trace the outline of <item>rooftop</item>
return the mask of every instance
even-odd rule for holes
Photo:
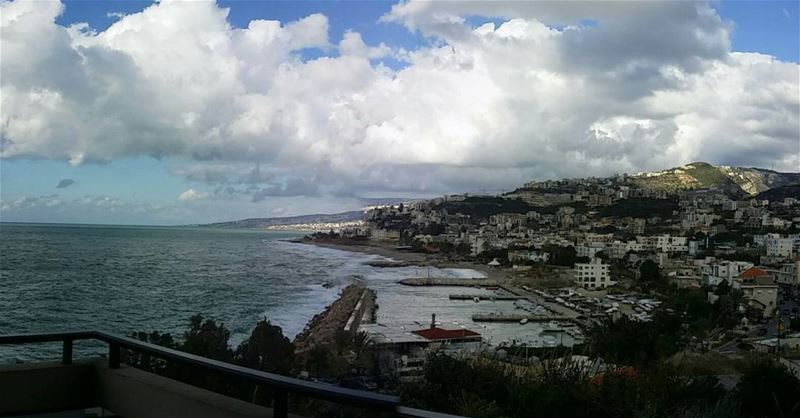
[[[432,341],[455,340],[480,338],[480,334],[471,330],[459,328],[460,329],[445,329],[436,327],[429,328],[413,331],[413,333]]]
[[[759,268],[755,267],[751,267],[740,274],[739,277],[745,279],[750,278],[765,277],[769,277],[769,274],[763,270]]]

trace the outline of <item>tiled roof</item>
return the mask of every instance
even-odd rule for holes
[[[769,274],[763,270],[756,267],[751,267],[743,272],[738,276],[741,278],[746,278],[767,277],[770,275]]]
[[[413,333],[428,339],[431,340],[449,340],[469,338],[480,337],[479,333],[466,329],[455,329],[451,330],[434,327],[433,328],[429,328],[413,331]]]

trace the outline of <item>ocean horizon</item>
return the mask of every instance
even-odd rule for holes
[[[301,331],[307,322],[332,302],[346,285],[358,280],[376,291],[378,296],[378,322],[391,324],[428,323],[431,313],[436,313],[438,319],[459,324],[468,323],[473,312],[496,310],[496,305],[448,301],[452,288],[409,288],[396,283],[402,278],[430,273],[441,276],[475,277],[481,274],[473,270],[426,267],[379,268],[366,263],[386,257],[327,248],[287,241],[303,233],[279,231],[193,227],[165,227],[4,223],[0,228],[0,334],[8,334],[76,330],[99,330],[123,334],[141,331],[168,332],[179,338],[187,328],[191,315],[199,314],[225,324],[231,331],[231,344],[235,346],[247,337],[258,320],[266,318],[283,329],[285,336],[292,338]],[[0,363],[57,358],[61,350],[57,344],[0,347]],[[76,346],[77,355],[95,355],[104,353],[102,346],[80,341]]]

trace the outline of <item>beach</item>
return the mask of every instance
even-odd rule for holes
[[[300,239],[293,242],[346,251],[380,256],[401,262],[398,266],[407,265],[454,269],[465,269],[474,270],[495,281],[504,282],[510,279],[508,272],[500,269],[480,264],[465,262],[453,262],[436,255],[419,253],[398,249],[395,244],[377,241],[356,241],[308,239]]]

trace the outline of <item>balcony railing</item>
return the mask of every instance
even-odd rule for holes
[[[206,370],[217,372],[223,375],[251,382],[271,388],[274,398],[272,408],[274,418],[288,418],[288,397],[290,393],[381,412],[393,413],[401,417],[456,418],[456,416],[401,406],[398,397],[346,388],[303,380],[244,367],[199,356],[145,342],[136,339],[98,331],[78,331],[74,332],[62,332],[10,335],[0,336],[0,345],[10,345],[53,342],[62,342],[62,363],[66,365],[72,364],[73,356],[73,342],[80,340],[98,340],[108,344],[108,369],[116,369],[120,368],[121,348]]]

